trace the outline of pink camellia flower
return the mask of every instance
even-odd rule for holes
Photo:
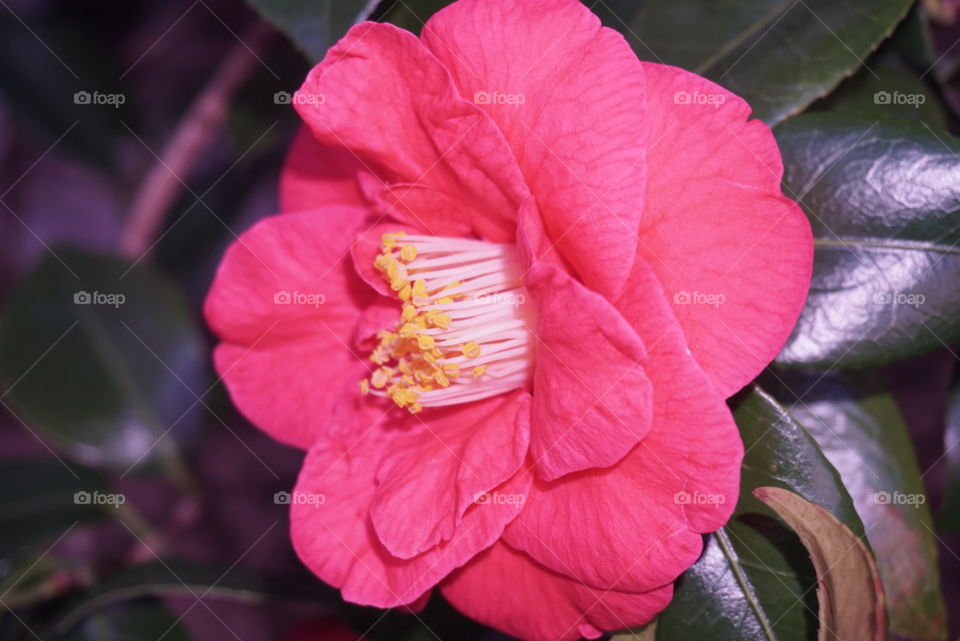
[[[673,581],[701,554],[702,536],[726,523],[737,501],[742,445],[725,399],[753,379],[784,344],[803,303],[810,279],[813,241],[801,210],[780,193],[781,161],[773,136],[741,99],[703,78],[672,67],[640,62],[624,40],[575,0],[460,0],[429,19],[420,38],[390,25],[366,23],[354,27],[311,72],[293,101],[307,126],[295,142],[281,179],[281,214],[259,222],[229,247],[206,303],[206,317],[221,339],[214,362],[238,408],[275,439],[309,451],[291,500],[292,540],[304,564],[351,602],[386,608],[422,606],[435,586],[464,614],[526,640],[563,641],[645,623],[669,603]]]

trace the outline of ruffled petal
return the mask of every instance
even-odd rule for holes
[[[529,440],[530,396],[524,390],[449,409],[430,409],[407,420],[413,429],[397,437],[392,454],[385,459],[377,474],[378,488],[370,509],[371,519],[380,540],[393,555],[403,558],[411,558],[451,538],[461,523],[464,514],[471,506],[490,500],[489,493],[516,474],[525,460]],[[523,506],[526,496],[495,496],[492,500],[503,500]]]
[[[203,308],[210,327],[224,342],[215,350],[215,366],[237,407],[256,425],[281,442],[307,448],[328,421],[333,403],[343,392],[344,380],[355,386],[364,369],[350,350],[354,329],[362,310],[375,296],[353,272],[348,247],[366,212],[353,207],[332,207],[317,211],[270,217],[259,222],[231,245],[220,265]]]
[[[532,407],[531,452],[540,477],[550,480],[585,469],[611,466],[624,457],[648,433],[654,400],[650,381],[644,370],[647,354],[642,341],[614,307],[602,296],[587,289],[556,266],[538,262],[528,270],[525,283],[537,310],[535,390]]]
[[[360,604],[384,608],[422,603],[422,596],[448,574],[499,539],[505,526],[522,507],[515,502],[484,502],[473,505],[464,513],[460,525],[450,539],[413,558],[403,559],[391,555],[379,541],[368,514],[376,489],[375,472],[393,452],[397,436],[397,428],[387,429],[377,423],[383,422],[368,405],[364,410],[370,427],[353,431],[363,435],[352,441],[322,440],[309,452],[293,495],[291,521],[293,544],[300,558],[321,580],[341,589],[344,600]],[[526,496],[532,476],[528,471],[522,470],[495,491],[508,495]],[[411,525],[419,516],[411,510],[404,520]],[[323,496],[323,503],[309,504],[310,496]]]
[[[639,253],[651,264],[671,301],[693,355],[726,397],[750,382],[778,353],[791,332],[806,297],[811,277],[813,249],[810,225],[798,206],[780,193],[782,168],[779,150],[769,129],[758,120],[747,121],[751,109],[741,98],[698,76],[674,67],[645,63],[648,85],[647,102],[651,131],[658,132],[648,151],[649,172],[646,203],[640,231]],[[637,303],[637,314],[644,314],[643,306]]]
[[[651,430],[634,450],[613,468],[586,471],[552,482],[536,481],[526,508],[505,532],[505,540],[553,570],[577,578],[597,588],[615,587],[630,591],[646,591],[674,580],[698,558],[702,548],[702,533],[717,529],[728,520],[737,500],[743,446],[728,407],[707,376],[687,352],[683,335],[650,268],[636,271],[627,285],[638,307],[631,310],[644,317],[637,327],[650,353],[645,368],[653,385],[654,412]]]
[[[353,343],[357,351],[365,355],[370,353],[379,343],[377,333],[382,330],[394,327],[401,314],[401,307],[400,302],[396,297],[377,296],[373,302],[364,309],[355,330]]]
[[[549,570],[522,553],[500,542],[451,575],[441,586],[444,596],[459,610],[480,622],[527,641],[573,641],[582,637],[592,639],[601,636],[604,632],[642,625],[648,622],[670,602],[673,589],[672,583],[644,593],[631,593],[618,590],[597,590]]]
[[[435,235],[463,235],[466,229],[479,230],[490,240],[505,241],[513,237],[516,207],[529,193],[507,143],[487,115],[461,97],[443,66],[412,34],[387,24],[364,23],[354,27],[310,73],[299,93],[297,108],[318,139],[325,144],[349,149],[364,159],[365,166],[379,177],[381,184],[367,187],[367,192],[380,204],[381,212]],[[311,96],[323,99],[306,100]]]
[[[463,95],[474,100],[495,121],[509,143],[543,215],[547,234],[588,286],[609,296],[618,294],[630,270],[636,247],[636,232],[643,208],[646,171],[645,149],[648,137],[644,70],[622,35],[601,25],[599,19],[577,0],[461,0],[436,13],[423,28],[423,41],[449,70]]]
[[[367,206],[359,187],[358,176],[363,170],[359,160],[349,151],[326,146],[317,141],[307,127],[302,127],[295,137],[280,174],[279,187],[280,210],[285,213],[312,210],[330,205]]]

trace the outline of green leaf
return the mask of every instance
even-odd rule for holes
[[[53,636],[62,635],[82,621],[109,607],[131,600],[149,597],[157,598],[174,596],[194,598],[204,597],[248,603],[262,603],[273,600],[299,601],[316,603],[320,599],[319,584],[313,582],[307,590],[295,585],[273,585],[240,568],[206,565],[173,560],[128,567],[105,579],[92,589],[65,606],[54,619],[50,627]]]
[[[947,472],[944,497],[937,516],[937,529],[950,533],[960,533],[960,382],[953,384],[950,394],[944,441],[944,455]]]
[[[800,112],[816,99],[827,94],[843,79],[859,68],[867,57],[893,30],[912,4],[911,0],[874,0],[868,3],[809,0],[800,3],[795,0],[648,0],[631,16],[618,15],[621,21],[607,20],[611,25],[623,30],[640,58],[682,67],[707,77],[745,98],[753,108],[755,115],[770,125]]]
[[[161,602],[153,600],[126,603],[98,613],[85,620],[68,634],[57,638],[60,641],[157,641],[160,637],[165,641],[190,641],[192,638],[185,628]]]
[[[418,35],[426,21],[436,12],[453,2],[453,0],[395,0],[384,3],[386,7],[376,12],[376,18],[381,21],[391,23]]]
[[[790,414],[811,434],[839,473],[867,530],[867,538],[876,556],[887,599],[892,632],[915,639],[944,639],[947,632],[943,599],[940,591],[936,549],[929,508],[909,434],[895,401],[876,377],[870,374],[835,373],[822,376],[787,372],[781,380],[782,387],[800,391],[803,401],[797,401],[795,392],[774,391],[783,400],[794,399],[788,406]]]
[[[63,463],[50,459],[8,461],[0,464],[0,530],[0,559],[31,545],[41,545],[64,534],[77,525],[105,520],[113,508],[90,498],[97,494],[106,495],[108,491],[96,473],[79,465]]]
[[[870,69],[864,68],[846,80],[830,96],[813,106],[837,113],[848,114],[873,121],[890,118],[898,118],[923,123],[934,131],[946,130],[948,123],[945,108],[936,92],[905,64],[889,42],[869,60]]]
[[[11,296],[0,327],[0,374],[15,412],[29,426],[37,428],[69,452],[73,458],[92,465],[111,467],[126,472],[155,452],[168,453],[173,449],[168,433],[186,433],[199,418],[203,405],[198,399],[205,391],[208,379],[204,341],[179,292],[164,276],[143,264],[71,250],[59,250],[48,255]]]
[[[741,478],[741,495],[732,520],[711,537],[700,560],[679,579],[675,599],[658,619],[657,640],[696,639],[706,641],[811,641],[816,639],[817,624],[816,575],[805,550],[795,534],[778,522],[772,512],[751,494],[756,487],[771,486],[784,488],[822,506],[859,537],[864,529],[838,476],[810,436],[770,396],[755,388],[735,400],[735,415],[746,449]]]
[[[343,36],[352,25],[367,18],[377,6],[379,0],[247,0],[251,5],[266,19],[287,35],[302,53],[312,62],[318,62],[323,58],[328,48]]]
[[[810,294],[793,334],[777,360],[782,364],[824,367],[861,367],[880,364],[929,351],[960,338],[960,301],[955,287],[960,271],[960,142],[921,125],[898,121],[868,121],[846,116],[820,114],[799,116],[775,129],[785,164],[784,194],[798,200],[810,219],[815,240],[815,262]]]

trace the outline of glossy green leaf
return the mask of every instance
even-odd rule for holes
[[[826,367],[859,367],[884,363],[935,349],[960,338],[960,298],[955,293],[960,271],[960,144],[944,133],[936,133],[923,125],[899,121],[862,120],[841,115],[817,114],[797,117],[775,129],[785,164],[784,193],[798,200],[810,219],[815,239],[815,262],[810,294],[793,334],[777,361],[783,364]]]
[[[867,374],[832,373],[824,376],[787,373],[780,380],[783,389],[773,391],[787,406],[790,413],[814,438],[839,473],[865,526],[868,540],[876,555],[879,571],[885,589],[893,632],[913,639],[944,639],[946,632],[944,605],[940,590],[936,548],[929,509],[915,456],[906,427],[895,401],[876,378]]]
[[[317,62],[322,59],[328,49],[347,32],[352,25],[367,18],[377,5],[379,0],[247,0],[265,18],[286,34],[307,58],[312,62]]]
[[[950,394],[944,441],[944,456],[947,474],[944,498],[937,516],[937,525],[939,530],[952,533],[960,532],[960,383],[955,383]]]
[[[742,96],[750,103],[756,116],[773,125],[798,113],[815,100],[829,93],[841,80],[854,72],[874,49],[891,33],[912,4],[911,0],[874,0],[870,2],[838,2],[834,0],[726,0],[648,0],[629,16],[619,15],[622,29],[641,58],[683,67],[713,80]],[[617,20],[607,19],[611,25],[617,27]]]
[[[756,487],[771,486],[784,488],[824,507],[858,536],[864,529],[837,474],[810,436],[770,396],[756,389],[734,400],[735,414],[746,448],[741,481],[741,493],[733,520],[711,537],[702,558],[679,579],[674,600],[658,619],[657,638],[661,641],[696,639],[704,641],[814,641],[817,633],[816,577],[808,556],[799,539],[751,494]]]
[[[161,638],[165,641],[190,641],[192,637],[185,628],[161,602],[153,600],[144,600],[136,602],[125,603],[98,613],[85,620],[64,636],[54,637],[58,641],[156,641]]]
[[[176,288],[161,274],[143,264],[134,266],[126,261],[72,250],[59,250],[46,256],[37,269],[20,284],[9,300],[0,327],[0,376],[5,384],[6,401],[27,425],[40,431],[70,453],[71,457],[89,464],[108,466],[125,472],[155,453],[169,452],[172,445],[170,435],[185,432],[199,419],[203,406],[197,399],[207,388],[206,349],[197,326]]]
[[[28,545],[42,545],[51,542],[80,524],[105,520],[114,508],[96,499],[96,495],[106,496],[108,491],[96,473],[76,464],[62,463],[52,459],[11,460],[0,465],[0,558],[4,558]]]
[[[814,108],[860,117],[871,122],[884,119],[895,118],[922,123],[935,131],[947,130],[948,122],[945,108],[936,92],[905,63],[889,42],[869,60],[869,68],[864,68],[846,80],[824,100],[815,104]]]

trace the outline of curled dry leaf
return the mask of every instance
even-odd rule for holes
[[[817,573],[820,628],[819,641],[838,641],[852,639],[879,641],[887,638],[885,600],[882,586],[871,551],[843,524],[823,508],[789,491],[774,487],[759,487],[753,491],[754,496],[773,510],[797,533],[810,555]]]

